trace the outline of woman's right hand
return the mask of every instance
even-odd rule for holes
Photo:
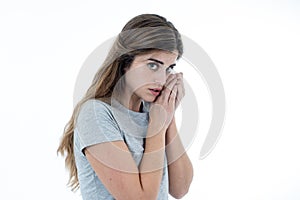
[[[176,96],[177,92],[178,89],[176,84],[177,80],[176,75],[171,74],[168,78],[161,93],[156,99],[152,104],[151,102],[149,113],[150,119],[149,124],[154,132],[152,133],[156,134],[167,129],[173,118],[175,111]]]

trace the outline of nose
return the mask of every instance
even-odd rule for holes
[[[165,72],[161,70],[161,71],[156,73],[154,79],[155,83],[157,83],[161,85],[161,86],[165,85],[167,77],[166,73]]]

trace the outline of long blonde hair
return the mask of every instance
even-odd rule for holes
[[[178,60],[182,55],[183,51],[183,47],[180,34],[171,22],[167,21],[164,17],[154,14],[142,14],[131,19],[124,27],[121,32],[117,37],[109,53],[104,62],[95,75],[91,85],[88,89],[84,97],[78,102],[73,111],[71,118],[64,128],[63,133],[57,152],[66,157],[65,158],[65,163],[66,167],[69,171],[69,178],[68,185],[71,187],[72,191],[76,191],[79,187],[78,177],[74,154],[73,150],[74,146],[73,139],[76,121],[81,105],[89,99],[98,99],[103,101],[107,101],[107,99],[111,98],[114,88],[119,80],[124,74],[126,68],[130,66],[136,55],[140,55],[148,52],[152,50],[164,50],[172,52],[176,50],[178,53]]]

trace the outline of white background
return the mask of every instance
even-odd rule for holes
[[[200,149],[209,125],[211,114],[208,90],[200,77],[196,79],[199,83],[198,92],[200,116],[199,133],[188,151],[194,167],[194,179],[189,192],[183,199],[218,200],[222,199],[241,200],[300,200],[300,89],[300,58],[300,1],[266,1],[220,1],[174,1],[77,1],[47,1],[0,1],[0,88],[1,94],[0,107],[1,133],[0,199],[80,199],[79,193],[72,193],[66,186],[68,174],[64,169],[63,159],[56,156],[56,151],[64,126],[70,118],[73,107],[73,91],[77,75],[85,59],[100,44],[119,33],[124,24],[133,17],[142,13],[157,13],[172,21],[181,33],[198,43],[208,54],[216,66],[223,81],[226,97],[226,118],[221,138],[216,147],[208,157],[203,160],[198,160]],[[187,71],[184,77],[190,77]]]

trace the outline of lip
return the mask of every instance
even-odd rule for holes
[[[151,95],[158,96],[159,95],[162,89],[160,88],[149,88],[149,91],[153,94]]]

